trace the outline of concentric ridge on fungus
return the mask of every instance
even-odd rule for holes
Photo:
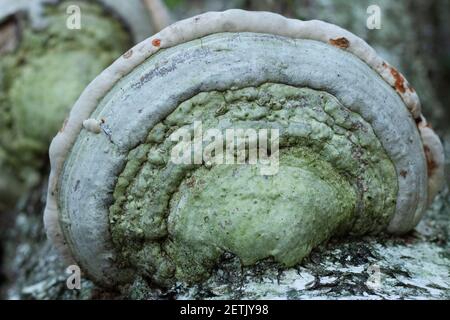
[[[269,257],[286,266],[297,264],[318,244],[335,235],[377,233],[384,230],[394,233],[404,233],[415,227],[442,184],[443,154],[441,143],[421,114],[419,98],[404,77],[376,54],[364,41],[347,31],[324,22],[291,20],[272,13],[230,10],[208,13],[176,23],[131,49],[88,86],[73,108],[70,117],[52,143],[50,150],[52,167],[45,218],[48,235],[68,259],[73,259],[97,282],[108,286],[129,281],[136,272],[161,285],[168,285],[178,280],[189,282],[203,281],[224,252],[233,252],[246,266]],[[275,128],[280,130],[280,174],[270,177],[256,175],[252,166],[176,166],[167,160],[173,143],[167,138],[176,128],[189,127],[198,119],[207,128]],[[110,137],[81,129],[86,119],[103,119],[111,133]]]
[[[270,257],[288,266],[298,263],[315,246],[333,234],[378,232],[386,227],[395,210],[397,183],[395,169],[369,125],[361,117],[342,106],[335,98],[324,92],[278,84],[267,83],[260,86],[222,92],[203,92],[180,104],[166,119],[151,130],[146,141],[129,152],[126,166],[119,176],[114,193],[114,203],[110,209],[111,234],[119,253],[121,264],[133,267],[132,261],[137,261],[155,282],[166,283],[173,277],[193,282],[205,276],[204,265],[214,265],[224,252],[232,252],[238,255],[244,264],[250,265]],[[218,166],[209,169],[201,165],[174,165],[169,160],[170,152],[176,143],[162,138],[181,127],[192,127],[193,121],[201,121],[203,130],[211,128],[272,128],[280,130],[280,171],[273,177],[258,175],[258,167],[234,165]],[[316,232],[308,233],[298,232],[307,225],[316,228]],[[138,239],[133,246],[129,245],[130,239]]]

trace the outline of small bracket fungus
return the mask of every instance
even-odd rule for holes
[[[46,155],[50,141],[61,126],[70,108],[83,90],[96,75],[109,65],[127,48],[134,42],[140,41],[153,30],[150,19],[140,0],[125,1],[117,0],[81,1],[27,0],[2,0],[0,7],[0,178],[0,205],[14,203],[23,192],[39,181],[39,172],[47,159]],[[66,27],[68,16],[66,11],[67,5],[78,5],[82,12],[80,30],[72,30]]]
[[[397,235],[413,230],[442,184],[443,151],[439,139],[422,118],[419,99],[404,77],[386,62],[363,40],[342,28],[320,21],[303,21],[288,19],[273,13],[230,10],[223,12],[212,12],[178,22],[132,48],[132,53],[121,57],[86,88],[74,107],[64,130],[54,138],[50,150],[52,165],[45,218],[48,236],[67,258],[75,261],[97,284],[115,286],[132,281],[136,274],[163,288],[178,282],[197,283],[206,279],[224,254],[233,253],[246,267],[268,258],[287,268],[300,263],[314,247],[334,236],[375,234],[386,231]],[[278,170],[274,175],[260,175],[259,165],[222,165],[205,161],[177,164],[171,161],[171,152],[175,145],[172,134],[181,130],[195,134],[198,121],[204,130],[223,134],[232,129],[266,129],[279,131],[279,150],[270,150],[280,158]],[[108,125],[114,133],[114,144],[85,130],[99,132],[101,118],[108,119]]]
[[[94,4],[99,5],[115,15],[125,23],[129,29],[131,34],[136,42],[144,40],[148,34],[153,28],[152,20],[156,14],[152,11],[148,12],[141,0],[96,0],[87,2]],[[31,27],[36,30],[42,30],[49,27],[49,22],[47,12],[48,8],[54,7],[58,5],[64,6],[60,13],[66,14],[66,6],[71,5],[76,5],[83,6],[86,1],[82,0],[69,1],[67,0],[2,0],[0,11],[0,22],[5,19],[14,15],[24,13],[30,21]],[[149,2],[154,2],[152,9],[162,11],[165,9],[160,2],[160,0],[152,0]],[[160,18],[161,22],[167,21]],[[66,26],[65,19],[63,26]]]

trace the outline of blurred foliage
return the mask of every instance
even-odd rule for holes
[[[164,1],[166,5],[169,9],[173,9],[179,6],[183,5],[184,1],[185,0],[166,0]]]

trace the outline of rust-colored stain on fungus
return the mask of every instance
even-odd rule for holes
[[[161,43],[161,40],[159,39],[156,39],[152,40],[152,45],[156,47],[160,47]]]
[[[329,42],[334,46],[338,47],[342,49],[347,49],[350,45],[350,43],[348,39],[344,37],[340,37],[342,38],[332,39],[330,39]]]
[[[390,71],[395,80],[395,88],[398,92],[403,93],[407,92],[406,91],[405,85],[405,81],[404,77],[395,69],[396,68],[390,67]]]

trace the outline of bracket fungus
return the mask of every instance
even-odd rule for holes
[[[49,143],[60,127],[71,107],[83,90],[96,75],[113,62],[115,58],[133,43],[141,41],[152,31],[151,20],[140,0],[127,1],[113,0],[92,1],[2,0],[0,4],[0,190],[0,208],[13,206],[20,195],[39,181],[38,171],[44,166]],[[68,13],[66,9],[75,4],[80,10],[80,30],[67,28]]]
[[[231,10],[204,14],[175,23],[134,47],[98,76],[85,90],[74,106],[64,127],[54,139],[50,147],[51,171],[45,217],[48,236],[68,260],[76,263],[96,282],[105,286],[114,286],[129,282],[138,274],[159,286],[169,286],[177,282],[196,283],[203,281],[220,261],[221,255],[232,253],[245,265],[250,266],[265,259],[272,259],[286,268],[298,264],[316,246],[333,236],[375,234],[386,231],[393,234],[403,234],[413,229],[442,185],[443,169],[443,152],[441,143],[422,115],[418,96],[403,76],[380,57],[366,42],[342,28],[320,21],[302,21],[289,19],[273,13]],[[184,164],[178,165],[170,162],[170,151],[175,143],[170,138],[172,133],[181,128],[190,128],[199,120],[205,129],[266,128],[279,130],[279,171],[273,175],[259,175],[256,166]],[[109,137],[100,130],[100,124],[107,125]]]

